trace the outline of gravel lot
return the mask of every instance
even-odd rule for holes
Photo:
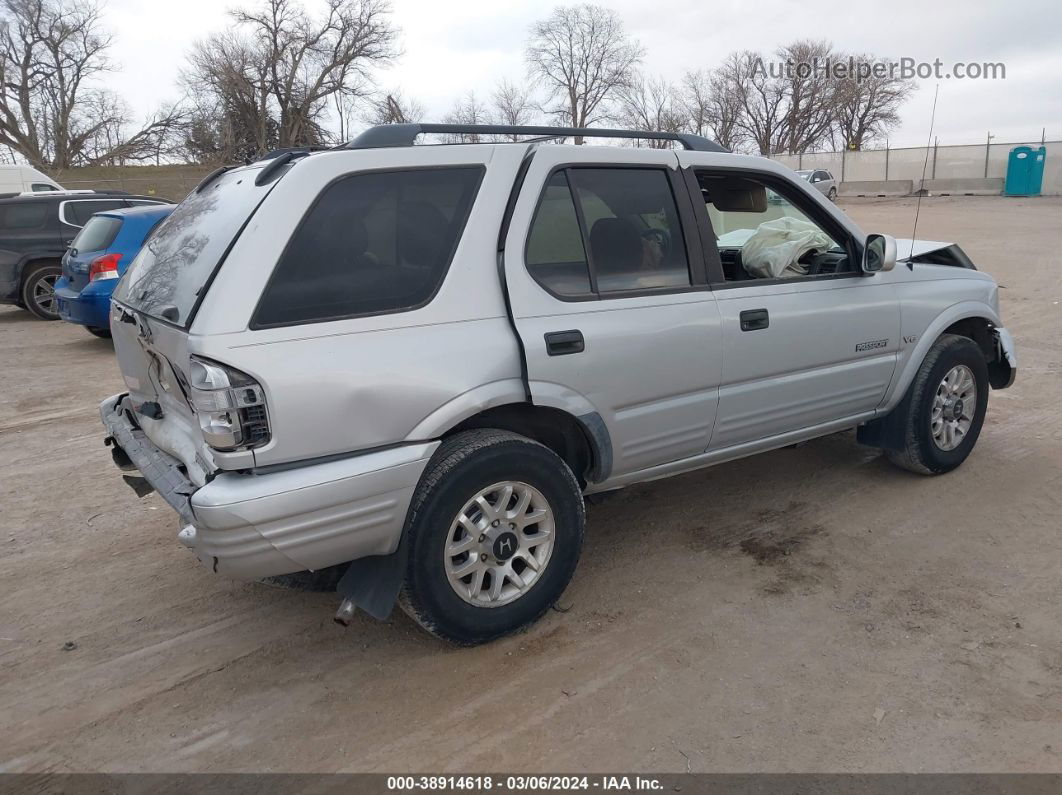
[[[628,490],[590,511],[582,563],[560,606],[528,632],[479,649],[456,650],[431,639],[398,611],[387,624],[361,617],[346,631],[331,622],[336,596],[219,580],[176,543],[176,517],[155,494],[140,501],[123,483],[102,443],[96,404],[122,387],[109,344],[65,323],[42,323],[11,307],[0,308],[0,715],[0,771],[657,771],[1062,771],[1062,519],[1062,199],[939,198],[923,202],[919,237],[960,241],[975,262],[1001,281],[1004,319],[1017,340],[1021,368],[1014,388],[993,394],[979,445],[963,469],[933,480],[898,471],[848,433]],[[852,200],[843,205],[866,229],[909,237],[915,204],[908,200]]]

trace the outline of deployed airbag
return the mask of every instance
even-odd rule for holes
[[[801,257],[811,251],[825,251],[834,246],[832,239],[811,222],[791,217],[783,217],[761,223],[742,248],[741,261],[746,271],[755,278],[775,278],[807,274],[807,267],[798,263]]]

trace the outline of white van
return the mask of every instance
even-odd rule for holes
[[[38,170],[28,165],[0,165],[0,197],[7,197],[27,192],[44,192],[64,190],[59,184]]]

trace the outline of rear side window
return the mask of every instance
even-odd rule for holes
[[[8,230],[38,228],[45,224],[50,208],[54,208],[54,204],[44,201],[35,201],[6,205],[0,208],[0,229]]]
[[[108,248],[114,241],[122,225],[122,219],[106,216],[96,216],[90,218],[71,243],[71,247],[83,252],[91,252],[98,251]]]
[[[525,260],[533,278],[556,295],[574,298],[687,287],[692,284],[679,214],[666,171],[654,168],[612,168],[578,167],[555,173],[547,185],[531,227]]]
[[[429,301],[443,280],[464,227],[483,172],[480,166],[365,173],[342,178],[325,189],[296,230],[274,270],[251,323],[255,328],[332,320],[363,315],[395,312],[415,308]]]
[[[118,209],[126,207],[124,201],[94,200],[90,201],[66,201],[63,211],[63,216],[66,223],[77,226],[84,226],[94,213]]]

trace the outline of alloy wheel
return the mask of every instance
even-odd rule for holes
[[[498,607],[512,602],[528,592],[542,576],[550,560],[554,542],[555,523],[552,509],[542,493],[529,484],[517,481],[503,481],[482,489],[466,503],[452,523],[443,552],[447,578],[455,593],[465,602],[480,607]]]
[[[932,404],[930,420],[931,432],[936,446],[943,451],[950,451],[959,446],[966,437],[972,425],[977,405],[977,390],[976,381],[970,368],[964,365],[957,365],[948,371],[938,386]]]

